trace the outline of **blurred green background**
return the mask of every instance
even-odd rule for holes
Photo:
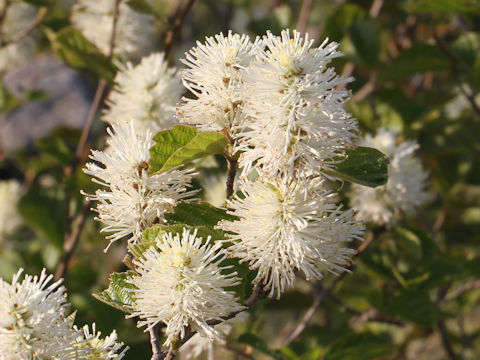
[[[413,216],[388,229],[369,228],[366,237],[375,236],[369,248],[355,259],[355,270],[338,282],[331,274],[318,284],[301,281],[278,300],[267,300],[253,308],[246,324],[239,324],[226,349],[217,349],[217,359],[265,358],[346,360],[389,359],[480,359],[480,95],[480,0],[261,1],[245,0],[229,1],[197,0],[177,31],[169,58],[173,65],[181,66],[178,59],[198,41],[228,29],[253,36],[288,28],[306,32],[319,44],[326,38],[338,42],[345,56],[332,62],[338,73],[356,79],[348,87],[353,95],[346,108],[357,119],[363,132],[373,133],[380,126],[396,129],[406,139],[416,139],[420,145],[418,154],[429,173],[432,201]],[[26,2],[46,13],[35,32],[39,44],[36,56],[11,66],[3,72],[0,90],[0,180],[17,179],[22,185],[22,194],[18,206],[24,224],[14,232],[0,237],[0,276],[9,281],[20,266],[31,274],[38,274],[44,266],[54,274],[62,253],[64,238],[80,221],[84,201],[80,189],[92,194],[96,187],[81,170],[88,157],[88,148],[103,148],[105,132],[99,111],[85,150],[78,156],[74,167],[75,152],[98,79],[102,77],[111,83],[115,68],[107,57],[100,57],[83,42],[59,33],[70,25],[70,7],[75,1],[30,0]],[[124,244],[114,244],[106,255],[103,251],[107,244],[93,213],[88,212],[78,245],[73,255],[65,282],[72,308],[78,310],[76,324],[93,323],[106,335],[116,328],[121,339],[130,346],[126,359],[148,359],[151,353],[147,335],[120,312],[94,299],[91,294],[105,289],[110,272],[123,270]],[[136,10],[156,14],[156,50],[163,51],[165,35],[173,25],[188,1],[129,1]],[[315,300],[321,302],[303,334],[287,346],[285,341]],[[222,161],[219,167],[203,165],[202,176],[220,175],[225,169]],[[0,208],[14,206],[1,199]]]

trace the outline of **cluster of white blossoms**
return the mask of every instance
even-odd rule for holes
[[[198,332],[203,336],[212,340],[221,336],[217,329],[207,323],[208,320],[220,320],[232,312],[237,312],[243,309],[234,293],[224,289],[240,284],[235,272],[225,273],[229,268],[220,264],[228,255],[223,251],[221,242],[212,243],[209,236],[204,243],[197,235],[197,229],[192,234],[188,229],[183,229],[183,233],[174,236],[170,233],[157,238],[156,247],[150,247],[136,263],[138,275],[129,280],[136,288],[132,316],[140,316],[139,326],[146,325],[149,329],[161,321],[166,324],[166,345],[170,344],[174,339],[184,338],[187,326]]]
[[[213,37],[207,37],[205,45],[197,41],[197,46],[186,53],[186,58],[181,60],[189,68],[184,70],[182,76],[184,85],[197,98],[193,99],[184,98],[185,103],[178,105],[177,116],[180,122],[196,125],[199,129],[207,131],[219,131],[226,129],[231,133],[240,122],[243,102],[240,93],[243,86],[243,72],[261,50],[259,38],[252,43],[247,35],[240,35],[229,32],[227,38],[220,34]]]
[[[59,284],[62,280],[52,283],[52,275],[47,276],[44,269],[39,277],[27,275],[20,281],[24,269],[20,269],[14,276],[11,284],[0,278],[0,360],[24,360],[45,359],[60,360],[83,359],[87,360],[102,359],[111,359],[120,360],[127,349],[125,349],[118,354],[124,343],[116,343],[115,331],[103,341],[98,335],[80,332],[73,324],[73,316],[67,316],[66,311],[69,305],[66,301],[65,288]],[[108,356],[104,356],[98,349],[103,349]],[[103,346],[95,347],[95,341]]]
[[[318,47],[313,47],[314,41],[302,37],[299,32],[284,30],[279,37],[268,32],[262,39],[258,38],[251,42],[248,36],[229,33],[208,38],[187,53],[184,62],[189,68],[183,72],[184,84],[196,98],[185,100],[176,113],[180,121],[197,126],[201,129],[224,131],[234,147],[232,154],[238,153],[243,176],[239,184],[241,194],[228,201],[229,212],[239,218],[234,221],[222,221],[217,227],[227,232],[228,241],[234,242],[228,249],[230,255],[248,263],[250,268],[257,271],[255,282],[269,291],[269,296],[279,297],[287,287],[293,286],[297,271],[302,271],[308,279],[320,279],[324,269],[336,272],[343,271],[352,250],[341,245],[345,242],[360,238],[364,228],[354,220],[352,211],[343,212],[334,202],[335,195],[323,190],[323,172],[342,159],[346,149],[355,146],[357,125],[343,107],[350,93],[335,88],[352,80],[339,77],[328,65],[331,60],[342,55],[336,50],[339,44],[324,42]],[[253,173],[258,175],[254,181],[249,179]]]
[[[115,86],[108,99],[109,108],[103,116],[103,120],[111,124],[130,122],[135,119],[134,124],[137,132],[144,133],[149,130],[155,133],[161,130],[167,129],[176,124],[175,115],[175,106],[184,91],[180,78],[175,68],[169,68],[163,53],[154,53],[147,57],[144,57],[138,65],[134,66],[129,62],[125,65],[121,65],[115,79]]]
[[[148,130],[144,133],[137,133],[133,121],[113,125],[108,130],[107,148],[103,151],[93,150],[90,157],[94,162],[87,163],[85,172],[94,177],[94,181],[102,185],[102,189],[97,190],[95,194],[87,195],[90,199],[98,201],[96,210],[99,214],[97,219],[106,225],[101,231],[113,233],[106,238],[113,242],[127,236],[129,243],[135,243],[140,240],[145,229],[164,220],[164,213],[171,212],[179,201],[192,195],[192,191],[188,190],[189,183],[196,174],[192,169],[174,169],[157,174],[149,175],[150,148],[154,145],[153,134]]]
[[[96,324],[93,322],[91,332],[88,324],[79,330],[75,325],[74,328],[79,334],[77,341],[76,349],[88,349],[86,359],[89,360],[119,360],[123,358],[129,347],[124,347],[122,351],[123,343],[117,343],[117,335],[115,330],[108,336],[102,339],[101,337],[101,332],[96,332]]]
[[[183,73],[184,84],[197,98],[184,98],[185,102],[178,107],[177,114],[179,121],[194,125],[203,130],[219,130],[226,129],[240,155],[240,164],[246,173],[254,166],[266,176],[274,177],[284,174],[292,177],[316,174],[323,169],[329,169],[344,153],[345,149],[355,145],[357,124],[344,109],[343,105],[349,94],[347,90],[337,90],[336,86],[344,84],[352,80],[339,77],[332,68],[327,66],[331,60],[342,55],[337,50],[338,44],[325,42],[317,48],[313,47],[314,40],[303,39],[299,32],[293,31],[293,39],[287,29],[278,37],[269,32],[263,39],[256,38],[252,43],[248,36],[229,33],[226,37],[220,34],[206,39],[206,44],[197,43],[197,47],[190,50],[183,61],[188,67]]]
[[[227,201],[228,213],[236,216],[235,220],[219,222],[216,227],[224,231],[226,239],[214,241],[197,237],[198,231],[184,228],[182,233],[161,233],[153,245],[133,261],[137,274],[128,278],[134,297],[130,316],[140,318],[138,325],[151,329],[158,323],[165,323],[166,345],[174,343],[192,329],[210,341],[223,338],[221,329],[211,326],[212,322],[221,322],[244,309],[231,289],[241,283],[235,271],[222,263],[228,256],[246,262],[256,274],[255,284],[277,298],[289,287],[293,287],[297,273],[303,273],[307,279],[320,279],[325,270],[337,274],[345,269],[354,250],[343,244],[362,237],[364,227],[354,220],[353,211],[343,211],[335,193],[328,191],[324,172],[343,158],[346,148],[355,147],[357,124],[343,108],[349,93],[336,87],[351,81],[339,77],[327,64],[340,55],[337,44],[325,42],[318,47],[294,30],[293,35],[287,30],[276,36],[270,33],[251,42],[248,36],[229,33],[208,38],[186,53],[183,83],[193,95],[177,106],[177,119],[203,130],[222,132],[229,141],[229,160],[237,157],[243,170],[238,183],[240,193]],[[152,132],[169,126],[173,99],[178,93],[174,71],[168,70],[162,56],[158,54],[145,59],[136,67],[127,65],[116,78],[117,86],[109,100],[110,108],[105,116],[111,127],[105,151],[93,151],[86,172],[104,187],[89,197],[97,202],[98,219],[106,224],[104,230],[113,233],[108,237],[112,242],[126,236],[131,243],[139,243],[145,229],[155,224],[165,223],[165,214],[173,210],[178,201],[191,195],[187,185],[195,174],[192,170],[180,168],[149,175],[150,149],[154,143]]]
[[[234,240],[233,245],[229,248],[231,255],[249,263],[250,268],[258,271],[255,283],[262,282],[265,288],[269,290],[269,295],[279,298],[286,288],[294,285],[297,270],[303,272],[307,280],[322,278],[321,270],[326,269],[334,273],[341,272],[354,250],[340,247],[340,241],[360,240],[364,229],[355,222],[351,211],[341,211],[341,207],[334,203],[335,194],[323,191],[321,185],[314,183],[318,180],[299,180],[285,184],[280,181],[270,182],[264,180],[255,182],[243,181],[240,186],[242,194],[228,201],[229,212],[239,217],[237,221],[223,221],[218,225],[222,230],[235,233],[229,236],[229,241]]]
[[[138,12],[134,10],[129,6],[127,1],[120,1],[116,26],[115,39],[115,45],[113,53],[123,59],[137,59],[150,51],[154,34],[154,28],[155,18],[151,15]],[[72,8],[72,12],[71,21],[84,35],[88,39],[99,48],[102,53],[108,55],[110,51],[112,30],[113,30],[114,12],[116,0],[78,0],[77,4]]]
[[[27,28],[35,19],[37,12],[37,8],[19,0],[10,1],[4,0],[0,0],[0,13],[5,14],[5,18],[2,19],[1,28],[2,39],[7,42],[11,40],[16,36]],[[4,72],[13,66],[24,61],[32,56],[35,50],[37,42],[35,38],[35,34],[30,34],[17,41],[10,43],[0,48],[0,72]]]
[[[245,97],[244,113],[247,120],[240,124],[238,147],[243,152],[240,156],[240,165],[244,167],[244,173],[253,166],[265,176],[275,177],[284,175],[288,177],[318,175],[323,169],[328,169],[340,159],[346,149],[355,146],[357,122],[342,108],[349,94],[348,90],[337,90],[336,86],[351,82],[351,78],[340,78],[333,69],[327,66],[331,60],[342,55],[337,49],[338,44],[325,41],[318,47],[313,47],[314,40],[308,40],[308,33],[303,39],[299,32],[293,31],[293,39],[288,31],[282,31],[281,36],[276,36],[268,31],[263,40],[265,49],[258,54],[245,73],[244,78],[245,86],[243,90]]]
[[[407,214],[413,213],[421,204],[428,200],[430,196],[426,191],[428,174],[423,170],[420,160],[413,155],[419,146],[416,141],[412,140],[398,142],[398,135],[393,131],[380,128],[375,136],[368,135],[361,141],[361,145],[377,148],[389,157],[390,161],[388,168],[389,179],[386,185],[375,188],[371,188],[353,183],[350,195],[351,205],[357,212],[357,218],[363,221],[383,225],[390,224],[398,220],[402,213]]]
[[[17,206],[21,196],[21,186],[19,182],[15,180],[7,180],[5,181],[0,181],[0,247],[8,236],[12,234],[22,223],[22,219],[17,210]]]

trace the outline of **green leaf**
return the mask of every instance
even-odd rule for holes
[[[232,221],[238,218],[234,216],[227,214],[226,210],[218,208],[206,202],[199,202],[197,203],[184,201],[179,203],[174,209],[174,212],[165,214],[165,218],[169,224],[186,224],[194,226],[205,226],[213,229],[219,221],[226,219]]]
[[[145,0],[128,0],[127,2],[129,6],[129,7],[138,12],[148,14],[155,14],[155,11],[153,7]]]
[[[86,68],[112,83],[116,72],[116,69],[109,59],[99,51],[97,47],[84,37],[82,33],[73,27],[65,27],[57,33],[47,30],[46,33],[51,43],[53,48],[63,60],[74,67],[82,68]]]
[[[396,352],[395,348],[387,337],[371,334],[373,333],[365,332],[367,333],[351,334],[341,339],[328,350],[323,359],[326,360],[366,360],[377,359],[381,357],[390,355]]]
[[[44,153],[42,154],[47,154],[51,157],[55,159],[59,164],[64,165],[69,165],[72,155],[72,154],[68,146],[64,140],[58,136],[51,135],[40,139],[36,141],[36,147]]]
[[[460,36],[452,45],[452,50],[460,59],[462,61],[469,66],[473,67],[477,58],[477,56],[480,50],[480,34],[474,32],[470,32]]]
[[[419,236],[412,231],[408,229],[403,227],[398,226],[392,229],[396,236],[398,244],[404,249],[405,249],[408,254],[411,255],[414,260],[417,261],[421,259],[423,254],[422,249],[422,245]]]
[[[101,292],[96,294],[92,294],[95,298],[115,308],[125,312],[131,312],[130,308],[134,301],[134,296],[131,290],[136,288],[135,286],[125,281],[130,277],[139,275],[133,271],[129,271],[121,273],[111,273],[110,278],[109,285],[107,289]]]
[[[55,188],[46,189],[38,185],[32,185],[24,196],[20,201],[18,207],[20,213],[26,222],[38,236],[48,241],[60,249],[62,248],[65,228],[65,224],[66,204],[63,189]]]
[[[253,334],[249,333],[244,333],[238,337],[238,342],[250,345],[255,349],[265,354],[270,356],[274,359],[280,360],[284,360],[286,358],[280,350],[273,350],[268,347],[264,340],[259,338]]]
[[[413,292],[405,292],[394,298],[389,306],[389,313],[405,320],[410,321],[422,326],[428,327],[432,326],[436,323],[438,315],[436,307],[434,303],[430,299],[426,293],[418,291]]]
[[[480,257],[477,257],[469,261],[465,264],[465,268],[468,270],[471,275],[476,277],[480,278]]]
[[[356,147],[358,148],[346,150],[347,157],[346,160],[339,164],[337,166],[336,170],[330,171],[326,171],[327,174],[346,181],[352,182],[371,187],[376,187],[386,184],[388,177],[387,173],[389,161],[387,156],[382,153],[377,149],[365,147]]]
[[[371,68],[377,64],[380,51],[380,36],[379,38],[380,31],[373,20],[369,19],[361,22],[354,23],[350,29],[350,37],[357,53],[365,64],[366,65]]]
[[[436,71],[449,69],[450,65],[449,61],[438,47],[427,44],[416,44],[400,53],[398,57],[394,58],[390,64],[380,73],[379,78],[382,81],[387,81],[410,76],[420,73],[424,73],[428,71]]]
[[[451,282],[459,279],[467,275],[467,273],[458,260],[447,257],[441,257],[428,263],[419,270],[426,274],[427,272],[428,276],[423,282],[419,284],[422,289],[429,289],[437,287]]]
[[[0,82],[0,111],[5,112],[11,110],[17,106],[21,103],[21,101],[15,97],[12,93],[7,90],[3,83],[4,82]]]
[[[460,36],[451,46],[451,50],[455,55],[459,61],[458,62],[459,70],[468,75],[465,80],[476,89],[480,88],[480,34],[472,32],[470,32]]]
[[[215,132],[198,132],[196,128],[188,126],[175,125],[172,129],[159,132],[155,135],[154,139],[156,143],[150,150],[151,158],[149,162],[151,173],[163,172],[177,166],[185,164],[193,160],[216,154],[223,154],[225,148],[227,144],[227,140],[222,134]]]

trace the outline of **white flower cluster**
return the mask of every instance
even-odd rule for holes
[[[398,143],[398,137],[395,132],[381,128],[375,137],[368,135],[361,141],[361,145],[377,148],[388,156],[390,160],[388,171],[389,177],[386,185],[375,188],[371,188],[360,185],[353,184],[350,196],[352,206],[357,212],[357,218],[363,221],[383,225],[390,224],[398,220],[402,213],[410,214],[430,197],[426,190],[428,174],[423,170],[420,160],[414,157],[414,152],[420,147],[415,140],[409,140]]]
[[[93,151],[90,157],[94,162],[88,163],[84,171],[95,178],[96,182],[104,187],[92,195],[86,195],[92,200],[97,200],[98,220],[106,225],[101,231],[113,233],[107,237],[111,243],[126,236],[129,242],[136,243],[141,239],[144,229],[164,220],[164,213],[172,211],[177,202],[190,196],[193,192],[188,190],[188,185],[195,173],[192,169],[175,169],[152,175],[148,173],[150,154],[149,150],[154,144],[153,135],[149,130],[141,134],[136,132],[134,124],[130,121],[110,126],[108,130],[107,148],[103,151]]]
[[[149,329],[161,321],[166,324],[167,345],[177,338],[184,338],[185,330],[188,326],[211,340],[222,336],[217,329],[207,323],[208,320],[220,320],[231,312],[239,312],[244,308],[238,304],[234,293],[223,289],[239,285],[239,280],[234,272],[224,274],[228,268],[220,264],[228,255],[221,249],[222,245],[218,242],[212,244],[209,236],[203,244],[202,238],[197,237],[197,229],[192,233],[188,230],[184,229],[182,234],[165,234],[157,239],[156,247],[150,247],[136,263],[139,275],[128,280],[137,287],[135,294],[136,298],[131,316],[140,316],[139,326],[147,325]]]
[[[303,40],[299,32],[293,31],[293,39],[288,31],[282,31],[281,36],[275,36],[268,32],[264,39],[265,50],[257,54],[257,61],[253,62],[245,73],[245,103],[244,110],[247,121],[240,125],[239,149],[244,151],[240,157],[240,165],[247,171],[255,164],[257,170],[268,176],[286,175],[291,177],[315,175],[325,169],[329,169],[335,162],[332,158],[340,158],[347,147],[353,147],[356,137],[357,124],[343,108],[349,93],[345,90],[337,90],[336,86],[344,84],[352,80],[339,77],[332,68],[327,66],[331,60],[342,55],[337,49],[338,44],[325,41],[317,48],[313,48],[314,41],[308,39],[308,33]]]
[[[338,76],[333,69],[327,66],[332,59],[342,55],[337,50],[338,44],[325,42],[317,48],[313,47],[313,40],[304,39],[294,30],[292,39],[289,30],[284,30],[279,37],[269,33],[262,39],[256,38],[252,44],[248,36],[229,33],[226,37],[220,34],[206,39],[206,44],[197,43],[197,47],[189,51],[183,61],[189,68],[183,72],[184,85],[195,95],[195,99],[184,98],[185,102],[178,107],[177,115],[180,121],[197,126],[201,129],[217,131],[225,128],[234,143],[235,151],[240,151],[240,163],[246,174],[253,166],[265,176],[274,177],[285,174],[290,177],[316,174],[323,169],[329,169],[334,162],[332,158],[340,159],[346,148],[355,146],[357,124],[342,107],[349,94],[346,90],[336,90],[336,86],[352,81]]]
[[[91,332],[88,324],[79,330],[75,325],[74,328],[79,334],[76,347],[79,349],[88,349],[87,355],[85,358],[88,360],[119,360],[123,358],[129,347],[124,347],[122,351],[123,343],[121,342],[117,343],[117,334],[114,329],[111,334],[103,339],[101,337],[100,339],[101,333],[96,331],[96,324],[93,322]]]
[[[235,242],[229,249],[233,256],[249,263],[250,268],[259,271],[254,283],[262,283],[269,292],[269,296],[279,298],[286,288],[294,285],[297,270],[302,271],[308,280],[322,278],[321,270],[326,269],[334,273],[342,272],[354,250],[341,247],[341,243],[355,239],[362,240],[363,227],[354,222],[352,211],[341,212],[341,207],[334,203],[335,194],[323,191],[320,184],[306,180],[293,181],[287,184],[277,181],[258,180],[254,182],[244,181],[240,185],[242,196],[237,195],[228,202],[229,212],[239,217],[236,221],[223,221],[218,225],[222,230],[235,233],[228,237]]]
[[[187,53],[184,62],[188,67],[183,74],[184,84],[196,98],[186,99],[176,112],[180,121],[195,125],[201,129],[223,131],[231,141],[233,148],[232,154],[239,152],[239,163],[243,170],[240,185],[241,194],[228,201],[229,213],[236,215],[238,220],[220,222],[217,227],[227,232],[228,240],[234,243],[229,249],[230,255],[248,263],[250,268],[258,271],[255,281],[269,291],[269,295],[279,297],[286,288],[294,284],[296,271],[302,271],[307,278],[321,279],[322,268],[335,272],[342,271],[352,250],[342,247],[342,243],[361,238],[363,227],[356,222],[351,211],[344,212],[334,202],[335,195],[324,190],[323,171],[328,169],[343,156],[346,149],[355,145],[357,124],[343,108],[349,92],[336,89],[337,85],[345,84],[351,80],[340,78],[328,64],[332,59],[341,55],[337,50],[338,44],[326,42],[315,48],[312,40],[302,38],[299,32],[284,30],[279,37],[268,32],[262,39],[257,38],[252,43],[248,37],[230,33],[208,38]],[[248,180],[254,174],[258,175],[255,180]]]
[[[115,45],[113,53],[123,59],[134,58],[138,58],[145,54],[150,50],[154,33],[154,24],[155,20],[152,15],[145,14],[134,11],[129,5],[127,1],[120,1],[115,36]],[[106,55],[109,53],[114,19],[114,10],[116,0],[79,0],[72,10],[72,22],[84,35],[88,39],[94,44]]]
[[[66,310],[69,305],[66,301],[65,288],[60,285],[61,280],[51,284],[52,275],[47,276],[44,269],[39,277],[27,275],[19,281],[24,269],[20,269],[14,276],[11,284],[0,278],[0,360],[24,360],[45,359],[60,360],[83,359],[87,360],[102,359],[122,360],[126,348],[118,354],[124,343],[116,343],[116,336],[115,331],[104,340],[100,339],[98,334],[81,333],[73,324],[73,316],[67,316]]]
[[[225,317],[243,310],[231,288],[240,283],[236,273],[223,263],[226,257],[236,257],[258,273],[254,282],[276,297],[294,284],[297,272],[303,272],[307,279],[320,279],[325,270],[334,273],[343,272],[353,250],[343,246],[347,242],[361,238],[364,229],[353,217],[352,211],[344,211],[336,202],[336,194],[326,190],[326,177],[322,174],[344,155],[345,149],[355,146],[357,124],[343,108],[349,92],[335,88],[351,80],[339,78],[327,64],[341,53],[336,51],[338,45],[325,42],[316,49],[308,38],[303,39],[298,32],[283,31],[280,37],[268,34],[251,42],[248,36],[229,33],[208,38],[186,54],[183,83],[196,98],[185,98],[175,111],[179,120],[204,130],[221,131],[231,142],[231,157],[238,156],[243,171],[239,184],[241,193],[228,201],[228,212],[236,216],[238,220],[221,222],[216,226],[227,233],[227,240],[214,242],[197,237],[198,230],[159,235],[155,244],[134,261],[138,275],[130,277],[135,299],[131,315],[140,317],[139,325],[149,329],[161,322],[166,325],[167,345],[184,336],[189,328],[212,341],[222,339],[221,329],[213,327],[209,321],[222,321]],[[111,108],[104,117],[111,125],[106,150],[93,152],[86,170],[104,188],[89,197],[98,201],[98,219],[107,225],[103,230],[111,232],[111,242],[127,236],[132,243],[137,243],[147,227],[163,222],[165,213],[172,211],[178,201],[190,196],[187,186],[194,174],[192,170],[172,170],[153,175],[148,173],[149,150],[154,143],[152,133],[170,125],[172,104],[178,88],[173,71],[168,70],[160,54],[145,58],[136,68],[129,64],[118,74],[116,88],[109,101]]]
[[[169,68],[162,53],[154,53],[142,59],[139,65],[134,66],[129,62],[125,65],[121,65],[115,79],[115,87],[108,97],[109,110],[105,112],[103,120],[110,124],[127,123],[134,119],[134,124],[137,132],[144,133],[149,130],[155,133],[175,125],[175,105],[184,91],[180,78],[174,68]]]
[[[221,34],[206,38],[206,44],[197,43],[197,47],[190,50],[182,61],[189,68],[183,71],[183,81],[185,86],[198,98],[194,99],[184,98],[185,102],[178,107],[177,116],[181,122],[196,125],[199,129],[207,131],[220,131],[224,128],[231,132],[235,126],[240,126],[242,98],[240,93],[243,86],[243,72],[261,50],[259,38],[252,43],[247,35],[240,35],[229,32],[227,38]]]
[[[9,41],[27,28],[35,19],[37,12],[37,8],[33,6],[18,0],[14,1],[0,0],[0,13],[6,14],[4,19],[2,20],[1,29],[2,36],[4,40]],[[24,61],[32,56],[35,50],[37,42],[34,34],[30,34],[17,41],[6,45],[0,48],[0,72],[4,72],[12,66]]]
[[[15,180],[8,180],[6,181],[0,181],[0,247],[5,240],[5,239],[15,231],[22,223],[22,219],[17,210],[17,205],[20,199],[21,193],[21,186],[19,182]]]

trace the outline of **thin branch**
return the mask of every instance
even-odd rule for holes
[[[291,333],[286,340],[284,345],[288,345],[295,340],[300,336],[309,324],[314,315],[321,304],[325,298],[328,292],[330,291],[331,287],[325,290],[322,286],[321,281],[318,281],[315,283],[314,300],[312,304],[305,314],[302,320]]]
[[[167,353],[166,354],[164,358],[166,360],[170,360],[174,359],[175,356],[174,349],[173,345],[170,345],[170,346]]]
[[[81,135],[79,142],[77,146],[75,157],[77,162],[81,159],[85,151],[85,148],[89,134],[95,118],[95,116],[101,103],[107,84],[105,79],[101,78],[99,81],[92,104],[89,111],[88,116],[83,129]]]
[[[301,9],[299,15],[296,28],[300,33],[305,34],[308,24],[309,16],[311,9],[313,1],[311,0],[303,0]]]
[[[58,280],[65,277],[68,270],[68,264],[79,241],[81,233],[85,223],[90,205],[90,201],[86,200],[83,205],[82,209],[79,215],[76,219],[78,223],[74,230],[69,229],[65,234],[63,246],[63,252],[60,259],[59,263],[57,266],[54,277]],[[73,220],[71,220],[68,225],[70,228]]]
[[[90,108],[88,115],[87,120],[83,129],[81,135],[76,151],[76,157],[77,161],[81,158],[84,152],[87,140],[97,112],[102,100],[107,84],[106,80],[103,78],[99,80],[99,82],[95,94],[94,99]],[[114,6],[114,10],[112,27],[112,31],[110,35],[108,59],[112,59],[114,53],[116,37],[116,32],[118,21],[120,4],[122,0],[116,0]]]
[[[384,1],[385,0],[374,0],[370,8],[369,13],[369,14],[371,18],[377,18],[383,5]]]
[[[315,313],[326,298],[331,295],[331,294],[339,282],[354,268],[353,262],[346,270],[338,276],[328,288],[324,289],[321,284],[321,281],[317,281],[315,285],[314,300],[310,308],[309,308],[300,322],[286,340],[284,345],[288,345],[299,337],[308,326]],[[385,227],[377,227],[371,232],[367,238],[358,248],[354,257],[357,257],[364,252],[373,241],[376,238],[385,230]]]
[[[238,165],[238,164],[237,160],[229,156],[226,157],[227,163],[227,174],[226,187],[227,199],[231,197],[233,195],[234,191],[234,182]]]
[[[358,102],[363,100],[375,90],[375,78],[371,77],[364,86],[357,91],[355,93],[352,97],[351,100],[353,102]]]
[[[446,354],[450,360],[458,360],[459,358],[454,351],[449,339],[446,327],[443,321],[440,317],[437,323],[437,327],[439,331],[443,348],[444,348]]]
[[[18,42],[31,33],[34,29],[39,26],[47,13],[47,8],[43,7],[41,7],[38,11],[36,16],[32,22],[25,28],[13,36],[9,39],[3,39],[3,35],[0,42],[0,46],[5,46],[13,43],[17,43]]]
[[[116,37],[116,33],[119,15],[120,4],[122,0],[116,0],[114,5],[113,20],[112,27],[112,31],[110,35],[109,46],[108,59],[112,59],[114,53],[115,47]]]
[[[66,203],[67,203],[66,225],[62,255],[56,269],[55,274],[55,279],[65,278],[67,274],[69,262],[78,244],[86,219],[90,205],[89,201],[84,202],[81,212],[74,217],[70,216],[68,211],[70,199],[67,195]],[[99,82],[97,88],[93,101],[76,150],[75,157],[71,165],[64,169],[65,176],[69,176],[74,173],[84,152],[87,140],[89,134],[97,111],[101,103],[102,98],[107,85],[106,81],[102,78]],[[113,56],[113,52],[115,44],[115,36],[120,4],[121,0],[116,0],[114,9],[112,29],[112,33],[110,38],[109,59]],[[76,229],[72,230],[72,224],[78,222]]]
[[[480,288],[480,279],[475,279],[471,281],[470,281],[447,293],[438,303],[439,305],[443,305],[447,303],[456,299],[464,293],[474,289]]]
[[[365,311],[361,312],[353,308],[348,306],[339,298],[333,294],[329,294],[329,299],[336,303],[340,309],[353,315],[362,323],[371,322],[377,322],[390,324],[399,326],[403,326],[405,324],[401,321],[400,321],[382,316],[377,309],[371,308],[366,309]]]
[[[162,355],[161,346],[159,339],[159,329],[158,324],[149,329],[150,336],[150,340],[152,351],[152,356],[151,360],[160,360]]]
[[[440,209],[436,219],[432,227],[433,232],[439,232],[444,223],[447,218],[448,210],[446,203],[443,203]]]
[[[183,11],[181,13],[175,20],[174,24],[168,31],[166,35],[164,49],[165,57],[167,58],[172,48],[175,37],[177,33],[181,27],[187,15],[193,6],[196,0],[189,0]]]

